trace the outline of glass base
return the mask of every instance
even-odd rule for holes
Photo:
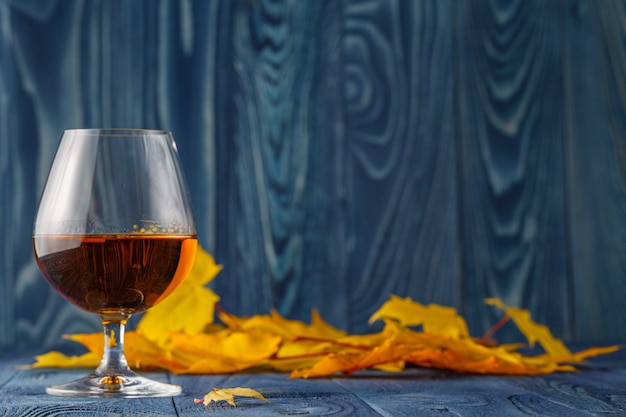
[[[181,386],[169,384],[152,380],[133,373],[130,374],[105,376],[93,374],[87,376],[70,382],[48,386],[45,391],[49,394],[57,396],[78,397],[121,398],[133,398],[162,397],[175,396],[181,393]]]

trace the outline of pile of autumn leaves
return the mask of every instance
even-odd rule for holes
[[[615,351],[617,346],[590,349],[573,353],[544,326],[533,322],[527,310],[508,307],[495,298],[486,302],[502,309],[526,337],[530,345],[540,344],[546,353],[530,356],[519,353],[522,344],[499,345],[470,337],[465,320],[453,309],[433,304],[425,306],[406,298],[392,297],[373,314],[369,322],[384,320],[384,328],[380,332],[362,335],[350,335],[328,324],[314,311],[310,324],[284,318],[274,311],[267,315],[240,317],[218,310],[217,315],[221,324],[214,323],[215,307],[219,297],[205,286],[221,269],[209,254],[200,249],[190,275],[173,294],[144,314],[135,331],[127,332],[125,340],[126,356],[131,367],[147,370],[159,368],[182,374],[207,374],[232,373],[247,370],[272,370],[291,373],[294,378],[324,377],[339,373],[346,375],[365,369],[377,369],[387,371],[401,371],[409,364],[471,373],[529,375],[574,370],[573,364],[580,363],[586,358]],[[66,337],[85,346],[89,352],[79,356],[67,356],[59,352],[50,352],[36,357],[33,367],[95,367],[100,363],[103,347],[102,333],[70,335]]]

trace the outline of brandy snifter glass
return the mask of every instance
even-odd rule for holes
[[[94,397],[139,397],[172,396],[182,392],[179,386],[155,381],[138,375],[130,369],[124,355],[124,329],[129,318],[155,305],[175,289],[184,279],[191,268],[197,248],[196,228],[189,194],[174,141],[170,132],[144,129],[72,129],[63,133],[43,191],[34,223],[33,244],[35,259],[43,277],[60,295],[83,310],[99,315],[104,329],[104,353],[100,364],[94,372],[78,380],[47,387],[45,391],[52,395]]]

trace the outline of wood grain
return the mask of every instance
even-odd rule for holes
[[[14,374],[10,380],[2,387],[2,398],[0,402],[0,408],[5,416],[61,416],[65,415],[86,416],[106,416],[117,415],[121,416],[144,415],[148,409],[150,416],[173,416],[172,402],[171,398],[134,399],[134,401],[114,399],[74,398],[53,397],[45,393],[45,387],[51,384],[63,383],[84,376],[88,371],[83,369],[66,371],[51,371],[21,372],[13,370]],[[165,374],[160,376],[155,374],[151,378],[164,381]]]
[[[20,206],[24,200],[18,196],[15,189],[25,170],[21,169],[22,165],[15,166],[21,159],[16,158],[17,148],[15,141],[0,140],[0,194],[0,201],[2,201],[2,216],[0,216],[0,226],[5,234],[5,238],[0,241],[0,273],[2,277],[12,276],[19,267],[18,262],[19,255],[15,253],[15,242],[19,240],[20,229],[16,228],[13,219],[17,218],[16,206]],[[10,96],[16,101],[19,96],[16,88],[16,65],[10,53],[10,42],[9,38],[10,28],[7,13],[0,7],[0,75],[0,130],[0,138],[7,138],[17,134],[16,111],[10,104]],[[15,341],[15,328],[13,324],[16,318],[13,299],[15,279],[0,279],[0,345]],[[5,203],[13,200],[13,204]]]
[[[267,415],[285,415],[374,416],[380,415],[367,404],[348,390],[330,380],[298,380],[290,379],[286,374],[267,374],[262,373],[249,375],[189,377],[185,376],[173,378],[173,382],[182,385],[184,394],[174,399],[178,415],[193,416],[204,415],[208,412],[218,412],[222,415],[248,415],[252,416]],[[237,405],[236,409],[224,403],[211,404],[207,409],[202,405],[194,404],[193,399],[202,397],[215,387],[221,388],[232,387],[245,387],[254,389],[261,393],[269,401],[265,403],[255,399],[241,398],[236,398]]]
[[[475,416],[498,417],[547,416],[594,416],[623,415],[626,411],[626,357],[624,351],[604,357],[594,358],[578,372],[526,377],[505,377],[455,374],[450,372],[419,368],[410,368],[401,373],[387,373],[375,371],[360,372],[352,376],[306,380],[289,378],[287,374],[258,372],[249,374],[223,375],[170,375],[162,373],[145,373],[148,377],[181,385],[184,393],[174,398],[126,399],[67,398],[50,396],[44,393],[45,386],[83,376],[88,370],[18,369],[14,365],[28,363],[35,351],[1,350],[0,355],[0,414],[8,416],[56,416],[61,415],[94,416],[174,415],[178,416],[233,415],[269,416],[275,415],[378,416],[447,416],[464,417]],[[215,388],[227,388],[231,387],[249,387],[261,393],[269,400],[265,402],[252,398],[236,397],[236,409],[222,402],[212,403],[209,407],[193,402]]]
[[[371,331],[367,318],[391,293],[457,307],[468,320],[473,334],[480,335],[499,318],[499,313],[483,305],[483,298],[497,296],[510,305],[528,308],[535,318],[566,340],[621,341],[626,337],[626,292],[623,221],[626,166],[625,1],[532,0],[456,2],[452,0],[238,1],[0,1],[0,228],[6,237],[0,241],[0,345],[49,346],[61,343],[62,333],[99,331],[97,320],[62,301],[40,278],[32,258],[30,235],[37,202],[63,128],[137,126],[173,130],[190,185],[201,243],[225,268],[212,285],[221,296],[224,309],[240,315],[267,313],[272,307],[289,317],[306,321],[314,307],[331,323],[352,332]],[[506,326],[497,338],[519,340],[519,335]]]
[[[623,224],[626,202],[625,187],[626,99],[623,75],[626,64],[626,48],[624,44],[626,11],[624,2],[610,2],[601,7],[597,3],[567,1],[566,10],[568,16],[565,34],[567,38],[564,92],[567,163],[568,242],[571,252],[571,273],[574,284],[572,301],[575,306],[576,339],[593,341],[608,340],[623,340],[626,336],[626,310],[624,302],[626,291],[626,258],[623,250],[626,239]]]
[[[333,112],[339,107],[330,89],[336,90],[337,31],[336,3],[314,2],[300,3],[242,2],[233,7],[231,103],[232,108],[229,152],[224,171],[228,180],[227,200],[223,202],[229,209],[220,220],[228,223],[225,233],[232,237],[217,254],[231,260],[215,285],[226,309],[241,314],[267,313],[272,306],[286,315],[307,320],[312,308],[318,308],[339,325],[345,324],[345,276],[341,275],[343,258],[341,213],[339,171],[341,150],[335,131],[339,125]],[[319,24],[329,28],[327,32],[314,31]]]
[[[2,23],[6,44],[3,55],[10,58],[1,62],[9,67],[2,77],[11,92],[4,99],[6,105],[2,118],[8,122],[2,125],[4,145],[7,151],[3,156],[8,163],[2,173],[2,228],[7,231],[7,239],[2,239],[3,269],[2,280],[5,286],[2,318],[8,320],[2,331],[7,333],[1,344],[34,345],[56,343],[61,332],[84,329],[83,323],[89,322],[85,314],[77,314],[77,310],[68,306],[41,280],[34,265],[30,240],[35,209],[62,129],[77,119],[76,104],[73,99],[74,85],[67,81],[73,78],[71,59],[64,48],[72,37],[74,28],[67,22],[75,8],[75,4],[67,3],[63,6],[43,11],[35,7],[20,9],[11,14],[6,7],[2,8]],[[50,39],[44,46],[35,40],[48,29],[39,25],[30,24],[34,19],[45,20],[59,26],[54,39]],[[47,71],[40,72],[37,70],[46,67]],[[70,323],[62,330],[58,327]]]
[[[344,26],[346,138],[351,153],[345,163],[348,170],[348,213],[347,226],[350,245],[348,276],[352,325],[357,331],[366,331],[368,318],[391,294],[410,296],[422,302],[435,302],[455,306],[461,303],[458,247],[456,176],[453,105],[453,70],[447,63],[453,59],[451,2],[398,2],[348,2],[345,7]]]
[[[461,174],[459,187],[462,234],[465,313],[475,332],[485,331],[494,321],[494,315],[489,313],[482,303],[485,297],[499,297],[507,304],[531,309],[534,319],[547,325],[560,337],[571,338],[571,285],[567,267],[566,228],[564,212],[564,159],[563,152],[561,75],[560,68],[559,10],[557,2],[464,2],[459,9],[458,52],[458,97]]]

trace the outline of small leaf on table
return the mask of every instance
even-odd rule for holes
[[[269,401],[264,396],[255,390],[248,388],[236,387],[238,388],[215,388],[212,390],[201,399],[195,399],[194,403],[202,403],[206,406],[213,402],[225,401],[234,407],[236,407],[234,397],[236,396],[257,398],[263,401]]]

